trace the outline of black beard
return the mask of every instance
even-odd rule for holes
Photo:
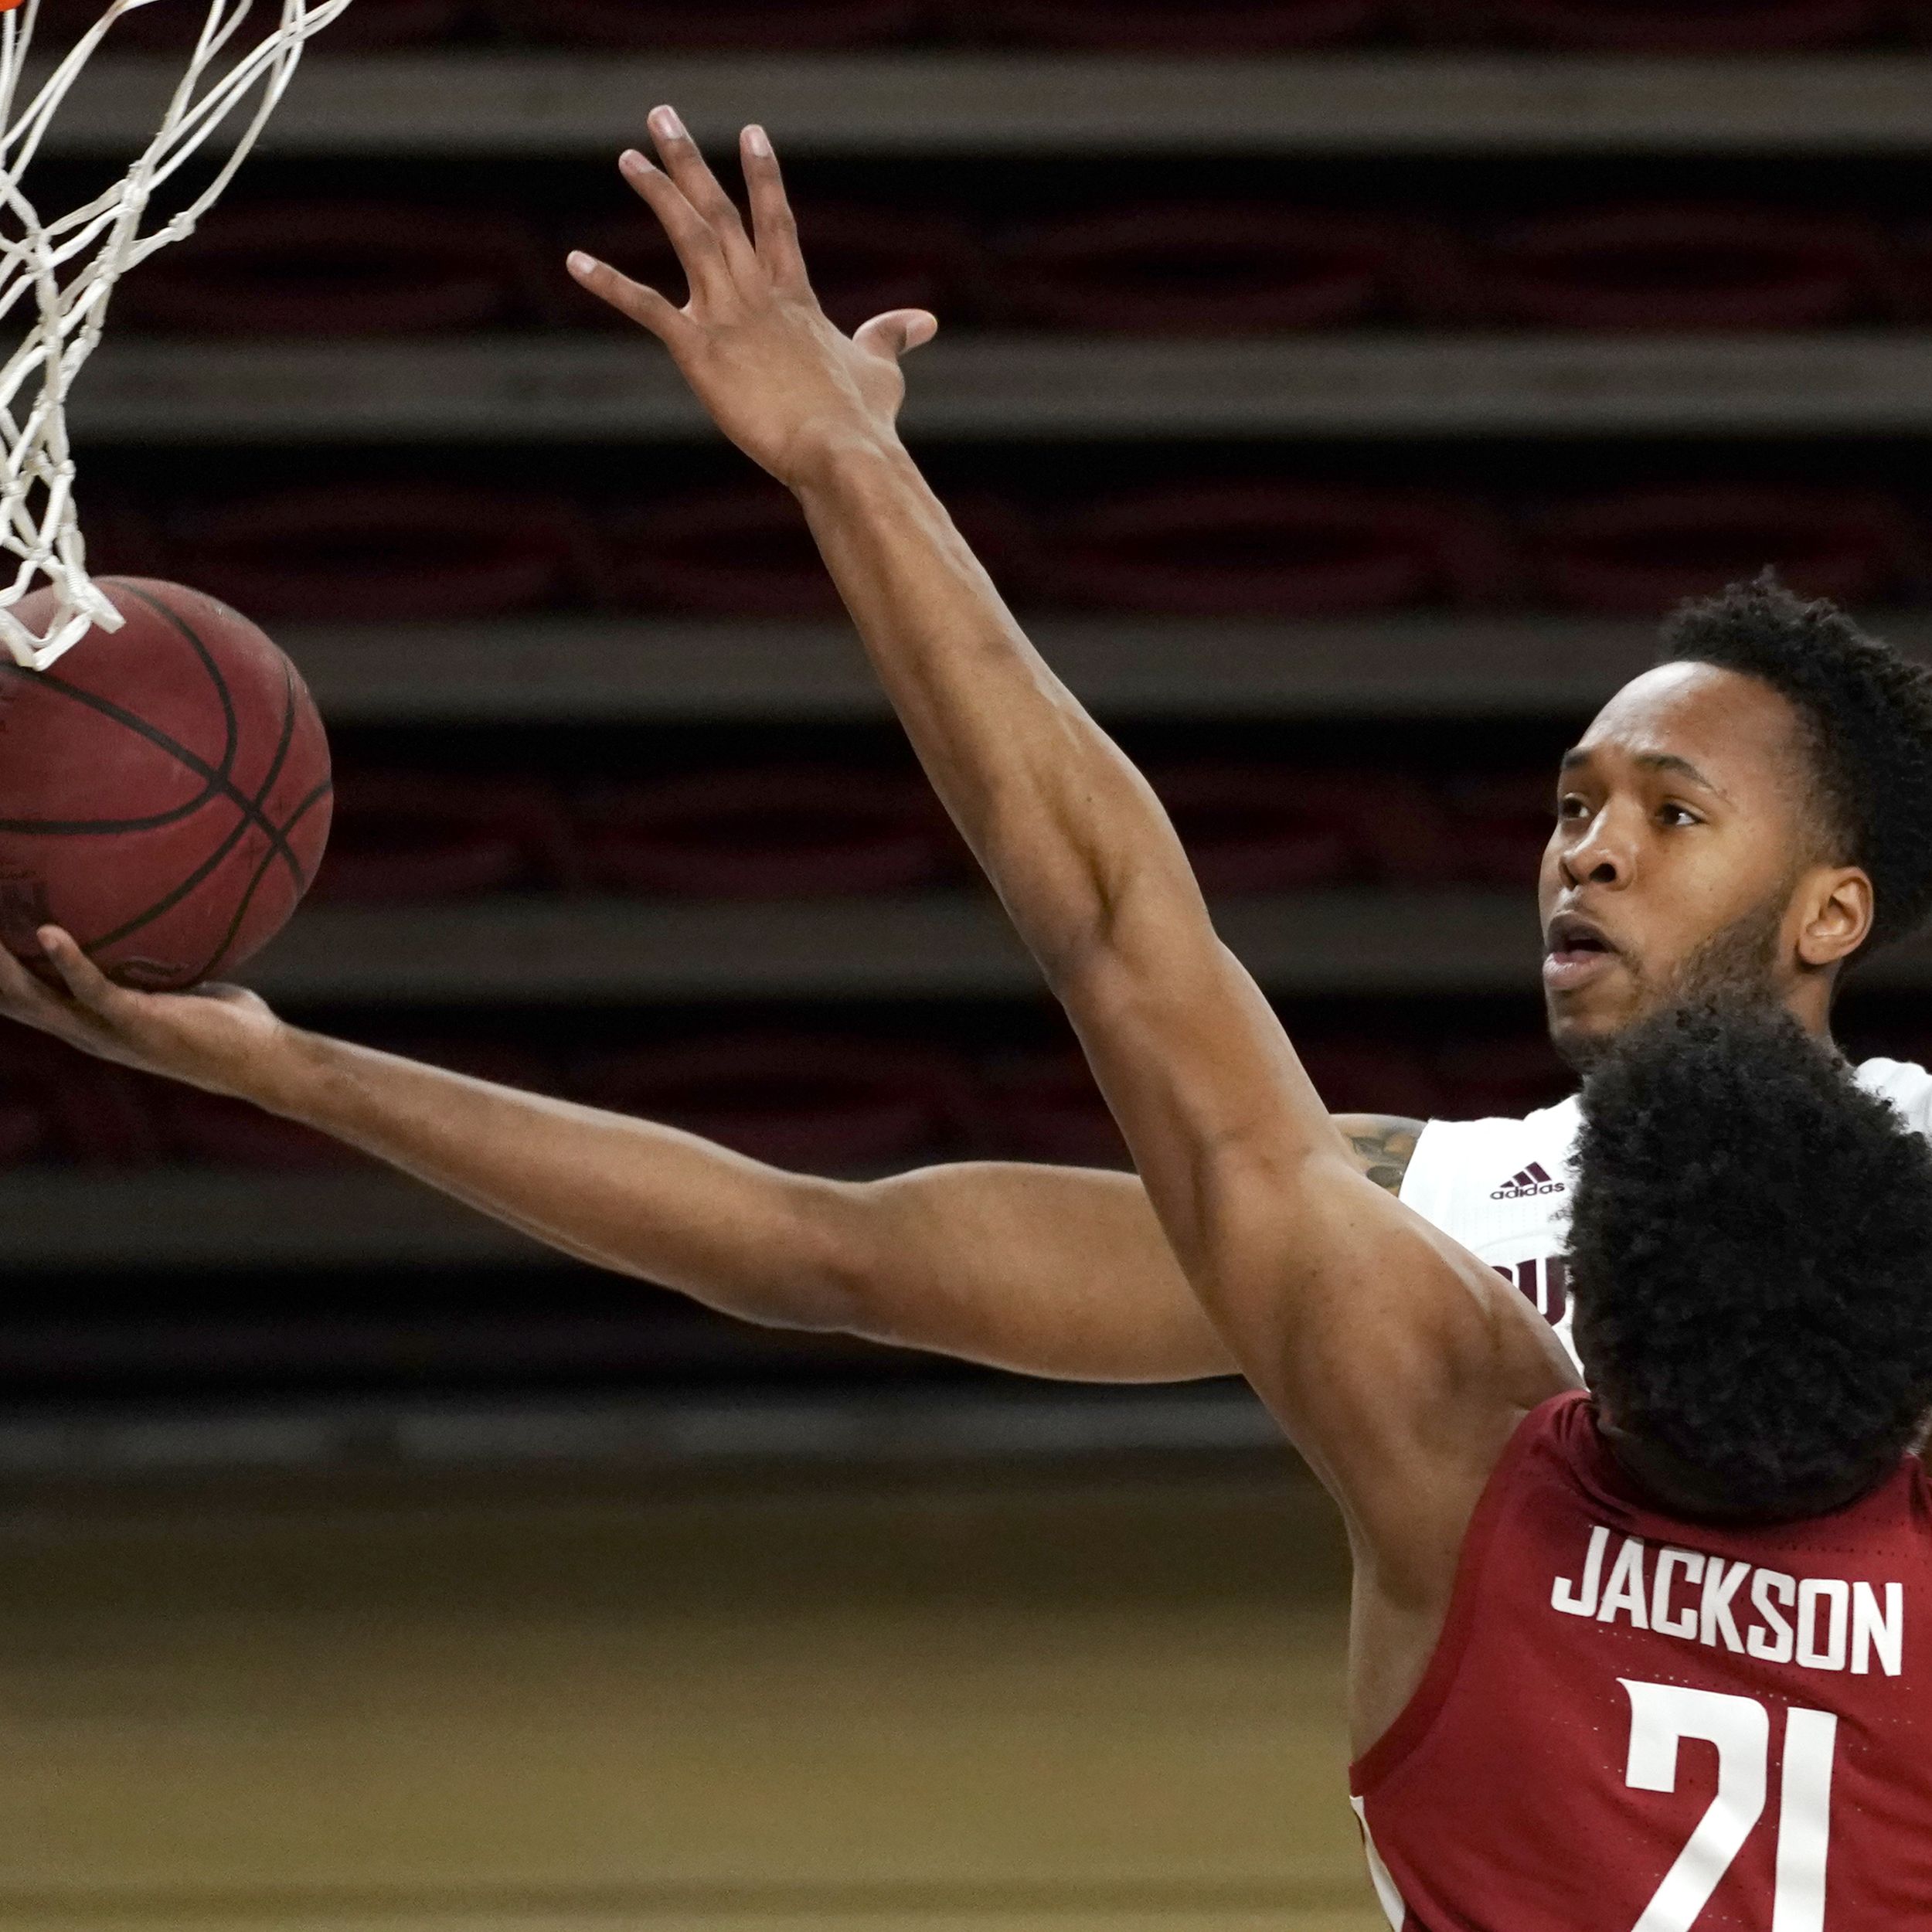
[[[1640,1001],[1632,1020],[1668,1006],[1719,1002],[1760,1008],[1782,1003],[1776,970],[1788,896],[1779,896],[1765,902],[1713,934],[1685,956],[1667,980],[1648,980],[1634,962],[1627,962],[1637,984]],[[1552,1040],[1560,1057],[1578,1074],[1587,1073],[1614,1043],[1614,1033],[1596,1036],[1570,1036]]]

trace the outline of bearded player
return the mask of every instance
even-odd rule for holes
[[[846,1332],[1046,1376],[1157,1383],[1230,1372],[1236,1365],[1189,1289],[1134,1175],[994,1162],[942,1166],[865,1184],[784,1173],[673,1129],[491,1085],[289,1027],[248,995],[156,999],[109,988],[55,937],[75,998],[61,1002],[0,956],[0,1009],[108,1056],[252,1101],[328,1132],[576,1257],[678,1290],[728,1314],[770,1325]],[[1745,985],[1821,1039],[1843,968],[1915,927],[1932,900],[1932,679],[1829,607],[1753,586],[1678,614],[1657,666],[1612,699],[1565,762],[1540,886],[1548,1018],[1557,1047],[1580,1069],[1634,1019],[1713,979]],[[1524,1119],[1446,1124],[1351,1114],[1334,1124],[1347,1162],[1481,1255],[1567,1333],[1563,1220],[1578,1114],[1574,1100]],[[659,109],[651,119],[664,168],[628,155],[624,172],[681,234],[696,291],[734,287],[753,252],[674,114]],[[931,335],[933,318],[911,311],[880,317],[849,341],[819,315],[799,267],[785,297],[808,315],[849,405],[889,431],[902,393],[896,356]],[[924,573],[894,587],[892,622],[1010,624],[995,592],[937,509],[903,542],[921,547]],[[728,430],[801,495],[838,423],[809,396],[737,398],[726,382],[699,389]],[[1932,1082],[1920,1068],[1876,1060],[1858,1078],[1932,1131]],[[573,267],[586,286],[649,320],[662,301],[590,260]],[[848,597],[883,597],[879,566],[862,553],[839,561]]]

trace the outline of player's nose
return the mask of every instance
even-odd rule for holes
[[[1636,862],[1635,845],[1623,822],[1623,815],[1606,804],[1560,852],[1560,866],[1567,883],[1574,886],[1592,884],[1613,889],[1628,886],[1634,874]]]

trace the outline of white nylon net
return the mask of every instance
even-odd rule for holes
[[[335,19],[352,0],[268,0],[262,16],[279,18],[259,39],[243,32],[254,0],[206,0],[206,19],[153,140],[117,182],[84,206],[43,222],[22,184],[56,112],[91,57],[124,15],[158,0],[110,0],[94,25],[65,49],[22,106],[18,103],[43,0],[26,0],[0,18],[0,338],[18,311],[20,345],[0,368],[0,549],[16,563],[10,584],[0,584],[0,641],[17,664],[44,669],[94,626],[116,629],[122,620],[88,577],[78,522],[66,413],[70,390],[100,338],[113,288],[121,275],[159,249],[189,234],[246,158],[291,80],[308,38]],[[155,215],[153,202],[175,174],[239,111],[245,111],[230,151],[212,178],[171,215]],[[20,621],[15,607],[44,581],[55,590],[53,613],[36,628]],[[186,8],[198,0],[165,0]]]

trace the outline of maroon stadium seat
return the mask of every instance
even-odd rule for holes
[[[569,831],[556,796],[543,784],[510,779],[409,772],[345,773],[339,777],[329,847],[314,888],[323,897],[366,902],[427,900],[559,884],[572,870]]]
[[[1517,1117],[1560,1100],[1573,1084],[1546,1037],[1539,1032],[1455,1040],[1437,1050],[1434,1058],[1441,1095],[1438,1111],[1445,1117]]]
[[[1458,321],[1472,312],[1475,301],[1456,242],[1445,231],[1415,222],[1285,209],[1264,204],[1163,203],[1086,214],[1015,233],[1002,247],[992,281],[1005,319],[1091,332],[1236,333],[1343,327],[1392,315]]]
[[[1153,771],[1151,779],[1175,821],[1204,889],[1210,893],[1298,891],[1376,881],[1440,883],[1446,826],[1440,809],[1419,783],[1395,773],[1355,770],[1309,770],[1275,765],[1199,764]]]
[[[1470,30],[1546,46],[1613,52],[1721,54],[1825,47],[1853,43],[1885,31],[1894,9],[1884,0],[1451,0],[1452,9],[1463,16]]]
[[[998,1056],[982,1069],[975,1141],[988,1157],[1049,1162],[1054,1164],[1120,1168],[1131,1165],[1124,1141],[1083,1058],[1077,1049],[1064,1048]]]
[[[91,1062],[83,1067],[64,1066],[49,1102],[58,1141],[67,1160],[81,1165],[141,1166],[161,1159],[163,1148],[156,1103],[166,1083],[111,1065]]]
[[[964,224],[937,211],[899,206],[811,201],[798,212],[800,236],[815,290],[829,317],[848,330],[885,310],[909,307],[932,308],[948,324],[964,320],[964,307],[983,281],[981,243]],[[659,223],[641,208],[592,223],[566,221],[557,226],[560,241],[594,253],[679,301],[685,298],[684,276]],[[558,317],[574,325],[634,327],[607,305],[583,297],[560,281]]]
[[[1346,799],[1291,769],[1272,766],[1197,765],[1149,774],[1179,831],[1203,890],[1211,894],[1303,890],[1355,883],[1367,869]]]
[[[451,331],[531,320],[541,312],[554,267],[531,227],[515,216],[471,209],[346,202],[243,203],[229,207],[181,247],[165,251],[117,292],[117,320],[137,328],[189,331],[211,335],[347,335]]]
[[[842,1036],[768,1034],[673,1043],[600,1056],[580,1070],[575,1089],[592,1103],[685,1128],[760,1160],[811,1172],[848,1174],[897,1167],[952,1147],[969,1112],[964,1073],[950,1055],[922,1046]]]
[[[579,588],[592,556],[587,523],[565,498],[439,485],[359,483],[301,488],[179,514],[169,530],[179,566],[188,580],[260,620],[388,623],[492,617],[543,605]]]
[[[191,1163],[232,1168],[299,1171],[325,1170],[359,1165],[363,1158],[346,1145],[300,1123],[270,1114],[241,1100],[187,1089],[170,1094],[162,1104],[162,1124],[171,1156]]]
[[[1192,5],[1185,0],[954,0],[951,10],[961,31],[981,39],[1053,46],[1122,51],[1256,54],[1367,39],[1389,26],[1403,11],[1386,0],[1204,0]]]
[[[600,520],[598,589],[604,600],[622,606],[715,616],[803,619],[837,617],[843,607],[794,498],[778,486],[756,484],[668,497],[608,513]]]
[[[164,1083],[87,1057],[43,1035],[12,1027],[0,1040],[0,1167],[38,1158],[89,1166],[140,1165],[158,1158],[162,1148],[152,1104]]]
[[[1609,613],[1653,616],[1683,597],[1711,594],[1772,563],[1802,593],[1856,602],[1882,597],[1923,577],[1920,546],[1910,519],[1898,503],[1876,492],[1708,485],[1619,492],[1563,505],[1525,519],[1522,530],[1528,570],[1538,591],[1557,604]]]
[[[1505,594],[1513,580],[1505,539],[1479,505],[1406,491],[1207,481],[1150,490],[1072,512],[1042,543],[1033,565],[1043,594],[1061,603],[1107,609],[1211,615],[1266,614],[1288,617],[1380,611],[1434,600],[1481,604]]]
[[[1397,1038],[1317,1029],[1294,1029],[1296,1050],[1322,1100],[1334,1113],[1363,1112],[1426,1119],[1440,1110],[1442,1095],[1427,1055],[1419,1046]]]
[[[49,1083],[41,1070],[30,1064],[24,1066],[16,1064],[11,1039],[0,1047],[0,1168],[9,1168],[46,1155],[53,1140],[54,1126],[49,1102]]]
[[[90,478],[83,494],[81,510],[89,569],[96,575],[130,575],[172,579],[168,546],[157,519],[133,495]]]
[[[599,590],[604,600],[618,605],[720,617],[824,618],[842,616],[842,607],[794,498],[774,483],[753,482],[730,488],[681,494],[608,512],[600,521]],[[953,518],[1009,596],[1023,596],[1031,586],[1031,549],[1021,517],[996,498],[970,492],[948,495]]]
[[[499,1037],[425,1036],[409,1032],[372,1036],[370,1044],[449,1070],[532,1092],[560,1094],[565,1086],[563,1070],[549,1052]]]
[[[818,0],[807,6],[792,0],[713,0],[697,7],[669,0],[487,0],[488,10],[505,33],[515,38],[641,49],[718,48],[764,53],[872,45],[905,36],[917,27],[928,11],[927,0]]]
[[[49,1123],[46,1111],[33,1095],[17,1090],[3,1073],[0,1073],[0,1168],[9,1168],[31,1160],[43,1151],[49,1138]]]
[[[1481,774],[1453,780],[1444,788],[1454,873],[1470,883],[1527,890],[1534,886],[1543,853],[1555,823],[1556,776],[1549,768],[1512,774]]]
[[[1320,774],[1319,782],[1332,790],[1338,809],[1350,811],[1367,871],[1379,883],[1414,888],[1436,888],[1454,874],[1454,828],[1434,788],[1413,773],[1382,769],[1331,770]]]
[[[1893,241],[1898,253],[1899,311],[1904,319],[1922,326],[1932,321],[1932,224],[1914,223],[1904,225],[1893,233]],[[1928,26],[1932,28],[1932,4],[1927,4]]]
[[[703,773],[587,791],[573,808],[577,849],[588,883],[608,890],[729,899],[891,893],[931,885],[955,868],[955,839],[923,784],[914,777],[833,767],[796,766]]]
[[[1896,271],[1883,236],[1862,219],[1824,217],[1760,207],[1685,204],[1604,209],[1544,216],[1505,230],[1478,250],[1478,274],[1491,313],[1499,321],[1532,327],[1590,330],[1770,330],[1853,323],[1892,309]]]
[[[985,1111],[978,1137],[987,1155],[1079,1165],[1124,1167],[1130,1164],[1125,1145],[1078,1049],[1066,1048],[999,1057],[983,1070]],[[1296,1049],[1323,1100],[1337,1111],[1366,1111],[1425,1118],[1439,1110],[1441,1090],[1424,1052],[1404,1042],[1297,1027]]]

